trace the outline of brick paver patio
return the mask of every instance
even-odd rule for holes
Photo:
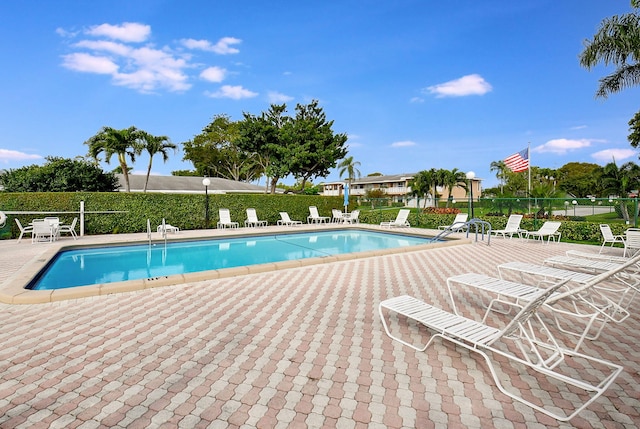
[[[493,239],[490,246],[478,243],[340,262],[45,304],[19,305],[0,304],[0,428],[438,428],[442,427],[497,428],[539,427],[624,428],[640,427],[640,302],[633,303],[632,316],[621,325],[607,325],[600,340],[587,342],[581,351],[623,364],[625,371],[605,394],[570,423],[558,422],[499,393],[481,358],[439,340],[425,352],[417,352],[385,336],[376,308],[382,299],[407,293],[446,309],[452,309],[445,283],[446,277],[471,271],[495,275],[497,263],[515,260],[538,262],[572,248],[595,251],[594,247],[567,244],[545,245],[514,240]],[[44,246],[11,240],[0,242],[0,281],[8,281],[13,273]],[[527,378],[511,380],[514,387],[546,401],[553,397],[572,403],[572,394]],[[418,341],[426,332],[412,331]]]

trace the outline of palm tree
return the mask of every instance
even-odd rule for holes
[[[127,156],[130,158],[132,163],[135,162],[135,157],[141,153],[143,146],[142,140],[145,134],[133,126],[126,129],[119,130],[105,126],[100,131],[85,142],[89,147],[89,156],[97,160],[101,152],[105,153],[105,161],[108,165],[113,154],[117,154],[119,164],[122,170],[124,176],[126,192],[130,192],[129,175],[129,168],[127,164]]]
[[[411,192],[414,196],[420,197],[424,197],[424,206],[426,209],[426,203],[427,201],[426,196],[430,193],[435,179],[434,177],[435,169],[425,170],[418,172],[410,182]]]
[[[622,216],[625,221],[629,221],[630,219],[626,203],[623,199],[628,197],[629,193],[633,190],[638,188],[640,184],[640,167],[632,162],[625,163],[619,169],[615,161],[606,165],[603,169],[602,180],[602,184],[606,192],[612,195],[618,195],[620,198],[620,207]]]
[[[348,182],[350,185],[353,179],[361,177],[361,174],[358,168],[361,164],[360,162],[354,160],[352,156],[344,158],[338,165],[339,169],[339,175],[341,179],[345,172],[347,175]]]
[[[450,171],[445,170],[446,174],[444,176],[443,186],[448,190],[448,193],[446,206],[449,207],[449,203],[452,199],[452,193],[454,188],[459,185],[465,188],[467,182],[465,173],[461,171],[456,168]]]
[[[500,181],[500,185],[501,193],[502,195],[504,192],[504,185],[507,178],[508,167],[506,165],[503,160],[495,161],[491,162],[490,167],[490,171],[496,171],[496,178]]]
[[[625,88],[640,84],[640,65],[637,61],[640,57],[640,15],[636,12],[640,5],[640,0],[630,0],[631,7],[637,10],[631,13],[611,17],[603,20],[598,31],[591,40],[585,41],[585,50],[579,55],[580,65],[590,70],[602,62],[606,65],[612,64],[616,66],[616,70],[611,74],[600,79],[600,84],[595,97],[607,98],[609,94],[618,92]]]
[[[143,133],[144,149],[149,153],[149,160],[143,192],[146,192],[149,178],[152,167],[153,156],[159,153],[161,154],[165,163],[169,159],[168,152],[169,149],[177,150],[177,146],[169,141],[168,136],[155,136],[147,133]]]

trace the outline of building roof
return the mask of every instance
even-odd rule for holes
[[[170,176],[150,175],[147,187],[147,192],[166,193],[205,193],[205,188],[202,182],[204,178],[193,176]],[[265,193],[265,186],[260,186],[249,183],[214,177],[209,177],[210,183],[208,187],[208,192],[213,193]],[[146,175],[129,174],[129,179],[131,192],[143,192]],[[120,184],[118,191],[125,191],[124,175],[120,174],[116,174]]]
[[[359,178],[352,181],[352,185],[357,184],[382,183],[380,182],[398,182],[412,179],[417,173],[406,173],[404,174],[387,175],[375,176],[368,176]],[[340,184],[344,183],[347,179],[333,182],[327,182],[323,184]]]

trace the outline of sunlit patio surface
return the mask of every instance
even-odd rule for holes
[[[570,249],[597,252],[597,246],[550,244],[493,238],[490,245],[481,241],[372,257],[293,267],[146,289],[37,304],[0,304],[0,428],[454,428],[527,427],[632,428],[640,426],[640,301],[633,302],[631,316],[621,324],[607,324],[599,340],[587,341],[580,351],[623,365],[625,370],[606,393],[569,423],[561,423],[505,396],[497,389],[481,357],[439,340],[424,352],[418,352],[390,339],[384,332],[376,307],[382,300],[405,293],[452,311],[445,280],[449,276],[470,272],[497,275],[496,264],[516,260],[540,263],[547,257],[561,254]],[[123,236],[82,237],[76,242],[65,238],[52,245],[12,240],[0,241],[0,282],[4,287],[19,280],[23,267],[38,263],[59,245],[146,239],[142,233]],[[532,377],[517,377],[519,365],[502,362],[508,385],[543,402],[570,406],[576,396],[564,386],[540,383]],[[180,231],[181,237],[230,234],[216,231]],[[429,339],[426,330],[405,329],[416,342]],[[470,311],[480,310],[480,302],[469,302]],[[558,340],[570,343],[572,338],[558,334]]]

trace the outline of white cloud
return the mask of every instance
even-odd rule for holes
[[[42,159],[43,157],[39,155],[31,154],[26,153],[13,150],[4,149],[0,149],[0,162],[7,163],[14,161],[20,161],[29,160]]]
[[[151,33],[151,27],[148,25],[137,23],[132,23],[126,22],[120,25],[103,24],[91,27],[86,33],[93,36],[102,37],[106,37],[111,39],[120,40],[124,42],[142,42],[146,40]]]
[[[391,144],[391,147],[408,147],[415,146],[418,144],[412,141],[399,141]]]
[[[63,66],[69,69],[76,71],[103,74],[115,74],[118,70],[118,65],[106,57],[93,55],[84,53],[74,53],[63,56]]]
[[[423,103],[425,101],[424,98],[420,97],[413,97],[410,99],[410,103]]]
[[[269,91],[268,94],[268,99],[270,103],[285,103],[290,101],[293,100],[293,97],[274,91]]]
[[[216,98],[229,98],[238,100],[240,99],[256,97],[258,93],[253,92],[242,87],[243,86],[239,86],[223,85],[220,90],[213,93],[207,92],[206,93],[209,97]]]
[[[180,40],[182,44],[189,49],[208,51],[223,55],[230,54],[235,54],[239,53],[239,49],[229,46],[232,45],[240,44],[242,40],[232,37],[222,37],[215,45],[207,40],[185,39]]]
[[[588,147],[590,147],[593,140],[583,139],[576,140],[568,139],[554,139],[550,140],[544,144],[536,147],[531,150],[539,153],[547,153],[545,152],[554,153],[560,155],[566,154],[567,152],[576,150]]]
[[[592,154],[591,157],[598,161],[602,163],[606,163],[613,162],[614,160],[618,163],[638,155],[637,151],[630,149],[607,149]]]
[[[456,97],[472,95],[483,95],[492,90],[492,86],[487,82],[478,74],[472,74],[461,77],[461,78],[425,88],[422,92],[434,94],[439,98],[446,97]]]
[[[105,51],[112,54],[123,56],[128,56],[132,53],[132,48],[124,44],[110,41],[103,40],[99,41],[89,40],[82,40],[73,46],[81,48],[86,48],[90,50],[99,51]]]
[[[226,69],[215,66],[209,67],[201,72],[200,77],[208,81],[218,83],[223,81],[226,75]]]

